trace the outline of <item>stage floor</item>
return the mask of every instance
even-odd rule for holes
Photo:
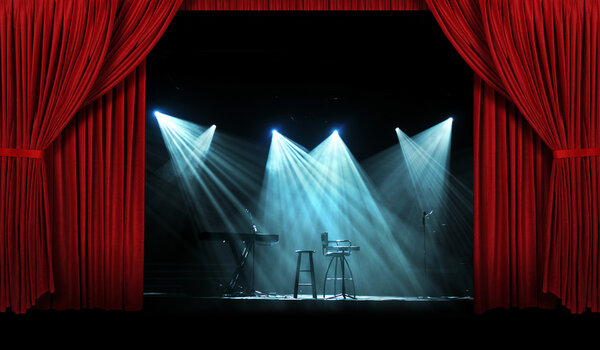
[[[316,300],[310,295],[300,295],[296,298],[291,295],[263,295],[243,297],[196,297],[183,295],[156,293],[146,293],[144,299],[144,311],[151,313],[169,313],[173,314],[206,313],[245,313],[268,314],[283,316],[287,314],[298,316],[303,314],[336,317],[340,314],[360,313],[364,316],[394,316],[401,317],[405,315],[427,317],[438,317],[446,313],[451,313],[456,316],[473,314],[473,298],[453,296],[433,297],[358,296],[354,298],[334,297],[318,295]]]
[[[71,334],[113,337],[119,335],[140,340],[152,344],[154,339],[180,341],[192,339],[204,343],[209,339],[215,339],[223,344],[278,344],[284,338],[288,345],[300,340],[307,340],[311,345],[320,342],[320,336],[343,339],[344,344],[351,344],[354,339],[374,341],[373,346],[382,345],[385,339],[403,343],[414,340],[422,341],[424,346],[432,343],[465,345],[465,339],[474,341],[473,335],[493,337],[494,341],[521,336],[538,337],[539,333],[533,332],[540,329],[547,335],[555,331],[559,334],[579,334],[586,335],[590,328],[596,330],[600,325],[600,314],[573,315],[565,311],[532,309],[518,310],[493,310],[477,315],[473,310],[473,299],[469,297],[450,296],[444,297],[406,297],[360,296],[356,299],[312,299],[308,294],[294,298],[290,295],[278,295],[230,298],[218,297],[201,297],[173,294],[145,293],[143,310],[135,312],[92,310],[53,311],[35,310],[23,315],[0,313],[0,321],[5,332],[11,332],[15,327],[20,327],[28,333],[34,330],[55,330]]]
[[[249,323],[256,321],[265,322],[275,325],[279,322],[305,324],[338,324],[368,325],[373,326],[377,324],[385,325],[396,324],[419,328],[424,325],[449,328],[464,327],[477,328],[481,327],[529,325],[533,323],[538,324],[554,325],[566,322],[573,324],[580,322],[595,322],[600,326],[600,314],[573,315],[567,311],[553,310],[544,310],[536,308],[520,309],[496,309],[480,314],[474,312],[473,298],[457,296],[427,297],[359,296],[355,299],[324,299],[321,294],[316,300],[309,295],[299,295],[297,299],[290,295],[276,295],[253,297],[196,297],[161,294],[146,294],[144,300],[144,312],[149,315],[164,315],[185,318],[193,318],[199,315],[217,320],[242,320]]]
[[[428,297],[359,296],[355,299],[323,299],[321,294],[316,300],[309,295],[300,295],[297,299],[290,295],[275,295],[255,297],[195,297],[171,295],[147,294],[145,298],[144,311],[152,319],[165,319],[182,324],[200,324],[203,319],[208,326],[202,328],[214,334],[230,333],[233,339],[239,340],[236,336],[245,335],[258,344],[267,337],[280,336],[292,342],[307,340],[309,344],[317,344],[325,339],[337,339],[348,347],[355,341],[367,341],[369,346],[389,346],[390,342],[404,348],[416,340],[423,347],[457,345],[468,348],[471,343],[485,337],[496,345],[505,342],[531,340],[537,341],[540,334],[552,335],[556,333],[569,337],[575,334],[589,335],[594,334],[600,325],[600,315],[586,314],[576,316],[565,311],[532,309],[518,310],[492,310],[482,314],[476,314],[473,309],[473,298],[456,296]]]

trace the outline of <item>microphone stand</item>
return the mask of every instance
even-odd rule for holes
[[[426,241],[427,239],[426,219],[433,213],[432,209],[429,213],[425,212],[423,212],[423,216],[422,220],[423,226],[423,255],[425,280],[425,285],[430,282],[429,281],[427,267]]]

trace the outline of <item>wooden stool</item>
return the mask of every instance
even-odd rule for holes
[[[294,298],[297,298],[298,294],[298,286],[312,286],[312,290],[313,298],[317,298],[316,286],[315,283],[315,276],[313,258],[314,250],[298,250],[294,251],[298,254],[294,290]],[[311,276],[311,283],[299,283],[300,272],[310,272]],[[301,262],[303,254],[308,254],[309,261],[310,265],[310,269],[301,269]]]

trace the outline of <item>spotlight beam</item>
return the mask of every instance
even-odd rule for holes
[[[388,290],[396,290],[390,294],[416,287],[419,283],[400,244],[404,239],[391,227],[401,225],[376,198],[375,190],[337,132],[333,133],[310,152],[279,133],[273,134],[261,196],[262,217],[267,230],[280,233],[280,255],[277,259],[282,266],[279,274],[270,273],[263,277],[267,283],[276,284],[294,267],[294,257],[289,255],[289,251],[303,247],[320,246],[319,233],[328,231],[330,239],[349,239],[361,245],[361,253],[354,257],[354,271],[362,276],[361,287],[365,293],[377,293],[369,288],[381,284],[381,280],[396,281],[384,287]],[[401,267],[401,274],[394,267],[389,270],[390,276],[381,277],[381,266],[392,266]],[[278,288],[290,288],[279,284]]]

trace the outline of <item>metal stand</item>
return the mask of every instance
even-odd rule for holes
[[[323,297],[326,298],[326,290],[327,280],[333,280],[333,295],[327,299],[342,297],[345,299],[348,298],[356,299],[356,290],[353,277],[352,271],[346,258],[344,253],[333,255],[328,266],[325,276],[323,293]],[[346,289],[346,280],[351,280],[353,288],[353,295],[347,294]],[[334,271],[334,278],[327,277],[332,264],[335,260]],[[338,280],[341,280],[341,284],[342,290],[340,294],[336,294],[336,286]],[[337,278],[337,269],[338,263],[340,264],[341,278]],[[345,271],[347,267],[350,277],[346,277]]]
[[[427,287],[430,282],[429,279],[427,267],[427,248],[426,244],[427,240],[427,232],[426,221],[433,212],[433,210],[432,209],[429,213],[425,212],[423,212],[423,216],[422,220],[423,226],[423,261],[425,280],[423,284],[423,289],[424,298],[428,298],[427,294]]]
[[[230,246],[237,265],[232,277],[229,282],[224,292],[224,296],[252,296],[256,295],[254,288],[254,279],[252,279],[252,285],[248,284],[244,268],[246,264],[248,257],[254,248],[254,240],[249,241],[244,241],[244,248],[243,246],[241,257],[237,255],[232,243],[230,243]]]

